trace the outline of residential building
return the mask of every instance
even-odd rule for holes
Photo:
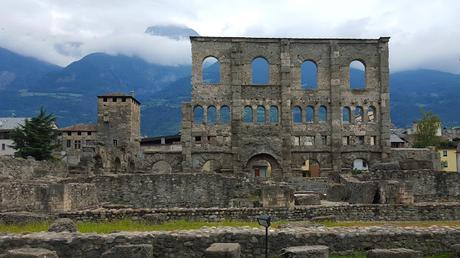
[[[13,130],[17,128],[22,125],[24,125],[27,118],[5,117],[1,118],[0,119],[0,156],[5,155],[14,155],[15,151],[16,150],[12,147],[14,142],[13,141],[11,135]]]

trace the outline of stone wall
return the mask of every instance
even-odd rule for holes
[[[0,254],[8,250],[25,246],[46,248],[56,251],[59,257],[74,258],[98,258],[106,251],[117,245],[137,244],[144,244],[153,245],[153,257],[203,257],[205,250],[214,242],[234,242],[241,244],[242,257],[261,257],[264,252],[264,230],[255,228],[218,228],[216,229],[204,229],[188,231],[162,232],[135,232],[131,233],[125,232],[106,234],[55,233],[39,233],[23,235],[17,234],[6,234],[0,236]],[[421,251],[425,254],[434,254],[449,251],[452,245],[457,244],[460,237],[460,229],[451,227],[409,228],[379,227],[365,228],[336,228],[312,227],[308,228],[289,228],[269,231],[269,255],[279,255],[282,249],[290,246],[309,245],[315,245],[319,244],[328,246],[332,252],[349,251],[347,250],[362,251],[374,248],[388,248],[403,247]]]
[[[326,194],[329,186],[328,178],[324,177],[287,177],[289,178],[284,178],[284,181],[297,191],[309,191],[316,192],[324,194]]]
[[[332,216],[339,220],[395,220],[399,221],[416,220],[460,220],[460,203],[452,203],[432,204],[423,203],[425,204],[407,205],[390,205],[384,204],[376,205],[368,204],[338,205],[308,206],[296,207],[291,209],[287,208],[200,208],[190,209],[180,208],[158,209],[103,209],[69,212],[59,214],[60,217],[65,217],[77,220],[86,220],[91,221],[121,219],[123,218],[144,219],[149,220],[153,214],[163,219],[174,220],[183,220],[181,219],[215,221],[237,219],[250,220],[254,220],[261,214],[268,214],[276,220],[307,220],[317,217]]]
[[[247,184],[243,184],[240,179],[213,173],[205,174],[188,174],[183,173],[179,174],[133,175],[126,174],[122,175],[104,176],[96,177],[91,180],[97,186],[98,196],[100,201],[109,203],[131,205],[135,207],[227,207],[233,198],[247,197],[249,193],[249,189]]]
[[[375,180],[396,180],[401,182],[405,182],[411,186],[415,201],[417,202],[442,201],[460,201],[460,173],[449,173],[430,170],[393,170],[389,171],[385,170],[385,171],[370,171],[370,177]]]
[[[38,178],[47,176],[56,177],[65,177],[67,174],[67,170],[66,166],[64,162],[56,161],[37,161],[33,159],[27,159],[19,158],[8,156],[0,156],[0,178],[4,178],[6,179],[10,178],[17,179],[27,179]]]
[[[438,170],[441,169],[440,165],[440,161],[437,153],[434,149],[426,148],[391,148],[391,160],[394,162],[399,162],[401,169],[406,170],[431,169]]]
[[[13,181],[0,184],[0,211],[16,211],[53,212],[59,212],[84,209],[97,207],[98,203],[94,184],[76,183],[67,184],[58,182],[34,182]]]

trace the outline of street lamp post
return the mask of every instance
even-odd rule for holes
[[[268,258],[268,228],[270,227],[271,223],[271,217],[268,215],[262,215],[257,218],[258,224],[264,227],[265,227],[265,258]]]

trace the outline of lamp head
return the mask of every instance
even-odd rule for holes
[[[267,228],[270,227],[271,223],[271,217],[268,215],[260,215],[257,219],[257,220],[259,224],[259,225],[263,226]]]

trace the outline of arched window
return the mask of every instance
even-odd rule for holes
[[[313,123],[314,121],[314,107],[310,106],[307,106],[306,111],[306,122],[309,123]]]
[[[292,110],[292,119],[293,123],[302,123],[302,115],[301,108],[299,106],[295,106]]]
[[[354,117],[355,123],[361,123],[363,120],[363,108],[360,106],[356,106],[354,110]]]
[[[350,88],[353,89],[364,89],[366,81],[365,80],[365,66],[361,61],[355,60],[350,63],[349,70],[349,80]]]
[[[256,119],[257,123],[265,123],[265,110],[264,106],[259,105],[257,108],[257,115]]]
[[[376,114],[376,110],[374,106],[369,106],[367,112],[368,121],[371,122],[375,122]]]
[[[252,107],[250,106],[246,106],[244,107],[243,122],[248,123],[252,123],[253,121],[253,114]]]
[[[193,120],[195,124],[201,124],[203,121],[203,117],[204,111],[202,107],[198,105],[199,106],[195,106],[193,112],[194,112],[194,116]]]
[[[345,123],[350,123],[351,121],[351,112],[349,107],[343,107],[342,110],[342,121]]]
[[[317,87],[317,66],[313,61],[307,60],[302,63],[301,68],[301,85],[303,89],[316,89]]]
[[[214,106],[209,106],[207,110],[207,123],[211,124],[215,124],[216,122],[216,107]]]
[[[270,123],[277,123],[279,122],[278,107],[276,106],[271,106],[270,109]]]
[[[253,60],[251,64],[252,72],[252,84],[263,85],[269,84],[269,64],[267,60],[262,57],[258,57]]]
[[[218,59],[214,57],[211,56],[204,59],[202,65],[202,80],[204,84],[216,84],[220,83],[220,63]]]
[[[319,122],[327,122],[327,108],[324,106],[320,106],[319,111]]]
[[[220,112],[220,123],[224,124],[228,124],[230,121],[230,108],[227,106],[225,105],[221,107]]]

